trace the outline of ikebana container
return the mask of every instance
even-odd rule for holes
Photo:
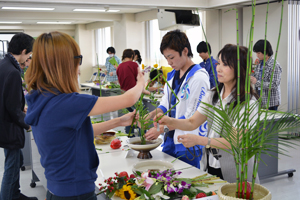
[[[219,199],[222,200],[239,200],[243,198],[240,198],[235,197],[236,195],[236,183],[229,183],[224,185],[223,185],[219,188],[218,193]],[[254,189],[254,200],[271,200],[272,198],[271,192],[266,188],[261,185],[257,184],[255,184]]]
[[[142,159],[148,159],[152,158],[150,151],[158,147],[163,141],[161,138],[155,139],[157,140],[146,141],[146,144],[141,144],[141,138],[139,137],[133,137],[135,138],[131,138],[126,141],[129,147],[134,150],[137,151],[139,151],[137,158]]]

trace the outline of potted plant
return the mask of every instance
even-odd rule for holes
[[[291,113],[275,111],[270,111],[261,107],[262,98],[259,98],[255,105],[250,105],[250,81],[252,61],[253,38],[255,9],[256,1],[252,0],[252,17],[249,41],[247,61],[247,69],[245,85],[245,101],[241,103],[240,98],[240,63],[239,56],[238,13],[236,9],[237,27],[237,56],[238,60],[237,99],[237,104],[232,103],[224,107],[226,108],[203,103],[209,108],[205,110],[208,118],[216,120],[216,123],[222,126],[222,130],[211,128],[230,144],[222,150],[232,155],[234,159],[236,171],[236,183],[225,185],[220,188],[218,194],[220,199],[271,199],[271,195],[269,191],[262,192],[266,188],[254,183],[258,173],[258,166],[261,161],[261,154],[266,153],[269,151],[285,154],[273,144],[289,146],[294,143],[290,141],[277,139],[279,135],[287,135],[283,132],[294,130],[300,127],[300,117]],[[252,172],[252,183],[246,182],[249,180],[248,167],[248,161],[254,158],[254,163],[253,168],[249,170]],[[280,28],[275,58],[276,61],[279,42],[282,23],[283,9],[284,1],[282,0]],[[255,111],[254,107],[258,107],[258,116],[255,124],[250,124],[251,116]],[[273,69],[269,86],[268,100],[267,104],[269,106],[271,86],[276,62],[274,62]],[[257,190],[266,195],[261,197],[256,196]],[[217,87],[220,102],[222,106],[222,99]],[[230,187],[234,187],[231,193],[226,190]],[[264,54],[264,66],[266,62],[266,54]],[[264,67],[262,75],[262,80],[264,80]],[[268,17],[268,7],[267,9],[266,22]],[[261,81],[261,88],[263,88],[263,81]],[[242,116],[239,114],[244,109]],[[266,37],[264,49],[266,49]],[[260,96],[264,95],[262,90]],[[267,32],[267,26],[264,31]]]
[[[149,129],[151,124],[153,124],[153,120],[149,119],[148,117],[149,113],[148,109],[142,102],[143,99],[145,94],[143,93],[141,96],[139,101],[135,104],[136,114],[138,113],[138,119],[133,119],[130,130],[129,131],[129,138],[131,135],[133,126],[139,126],[141,130],[140,133],[140,137],[138,138],[132,138],[128,140],[129,146],[133,149],[139,151],[140,151],[138,158],[143,159],[147,159],[152,158],[152,157],[149,151],[153,150],[154,149],[162,143],[162,139],[158,138],[157,140],[149,141],[147,144],[145,137],[145,132]],[[179,102],[179,99],[175,93],[172,88],[166,80],[164,76],[162,76],[162,77],[167,85],[178,101],[176,101],[178,102],[163,114],[165,114],[169,113]],[[158,107],[157,100],[152,93],[150,95],[151,103],[156,109],[157,111],[157,105]],[[161,74],[158,69],[158,74],[147,84],[146,89],[147,90],[152,80],[153,81],[160,78],[159,77],[163,74]],[[158,121],[159,119],[155,120]]]

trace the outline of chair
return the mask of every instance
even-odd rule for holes
[[[85,82],[87,82],[90,83],[96,80],[97,76],[97,72],[94,72],[89,80]]]

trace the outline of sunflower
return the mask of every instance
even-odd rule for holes
[[[120,189],[115,191],[115,195],[122,198],[121,195],[122,194],[124,193],[123,188]]]
[[[122,199],[130,200],[134,200],[136,198],[136,194],[131,188],[131,186],[127,185],[123,185],[122,189],[120,191],[119,189],[119,194]]]

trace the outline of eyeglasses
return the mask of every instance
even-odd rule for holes
[[[79,56],[74,56],[74,59],[80,58],[80,60],[79,65],[83,64],[82,63],[83,56],[81,55],[77,55]]]

